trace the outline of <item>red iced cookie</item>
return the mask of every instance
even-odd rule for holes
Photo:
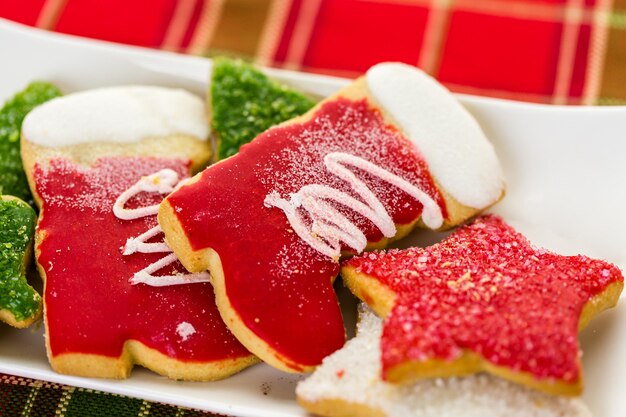
[[[242,148],[239,154],[211,166],[165,200],[159,212],[159,221],[173,250],[190,271],[210,270],[220,313],[239,340],[255,354],[272,365],[288,371],[306,371],[319,364],[324,357],[343,345],[345,338],[341,315],[332,284],[339,271],[338,260],[342,252],[359,252],[370,246],[382,247],[389,241],[405,235],[418,221],[432,228],[442,228],[460,222],[501,197],[503,184],[495,154],[475,123],[443,89],[415,68],[391,63],[389,69],[407,84],[391,86],[381,85],[379,76],[364,77],[336,95],[322,102],[306,115],[270,129]],[[429,159],[422,156],[420,138],[435,141],[440,138],[447,144],[458,143],[460,148],[468,146],[484,151],[487,162],[464,174],[452,174],[439,164],[439,154],[429,156],[451,187],[479,182],[478,177],[491,185],[486,192],[479,186],[463,204],[439,184],[439,178],[432,172]],[[403,93],[418,121],[424,118],[421,107],[428,113],[430,103],[424,97],[443,95],[445,122],[456,117],[468,125],[464,136],[442,128],[439,136],[429,131],[415,133],[401,122],[406,116],[379,104],[398,88],[409,91],[409,96]],[[432,144],[423,146],[432,151]]]
[[[206,161],[208,146],[201,135],[204,120],[201,100],[181,91],[144,87],[133,87],[89,91],[49,102],[25,120],[23,134],[23,153],[28,176],[41,211],[36,238],[36,254],[39,270],[45,281],[44,302],[47,350],[52,367],[59,372],[73,375],[122,378],[127,377],[135,363],[175,379],[210,380],[225,377],[255,362],[255,358],[229,332],[217,310],[211,285],[207,282],[165,287],[148,286],[192,281],[209,277],[189,275],[164,243],[156,218],[156,209],[165,195],[190,174],[190,168]],[[161,129],[157,124],[168,116],[180,116]],[[187,111],[198,110],[195,114],[179,115],[170,106]],[[73,127],[72,123],[80,123],[84,113],[83,126]]]
[[[594,315],[616,304],[623,286],[623,276],[618,268],[608,263],[583,256],[561,256],[536,247],[496,216],[485,216],[456,231],[442,242],[429,247],[373,253],[356,257],[344,263],[341,275],[354,293],[373,307],[385,320],[381,344],[383,378],[392,381],[403,381],[421,378],[460,375],[484,371],[555,394],[579,394],[582,388],[580,356],[577,334]]]

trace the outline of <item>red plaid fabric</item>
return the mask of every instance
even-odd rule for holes
[[[563,104],[626,104],[626,0],[150,0],[3,0],[0,4],[0,16],[49,30],[123,43],[197,54],[232,53],[248,57],[261,64],[306,71],[355,77],[377,62],[394,60],[417,65],[457,92],[537,102]]]

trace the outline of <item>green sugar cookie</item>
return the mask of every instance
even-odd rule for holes
[[[212,113],[212,129],[217,134],[218,142],[216,153],[217,160],[231,156],[237,153],[240,147],[253,139],[258,135],[272,126],[300,115],[309,110],[316,103],[304,95],[271,79],[251,65],[240,61],[223,58],[218,58],[213,60],[213,70],[210,96],[210,105]]]
[[[40,317],[42,308],[42,301],[40,295],[27,283],[26,272],[31,259],[33,238],[37,217],[31,206],[21,200],[11,196],[0,196],[0,319],[14,327],[23,328],[28,326]]]
[[[43,82],[33,82],[22,91],[6,102],[0,110],[0,195],[11,195],[33,204],[32,198],[23,168],[20,153],[20,132],[23,119],[34,107],[60,95],[60,91],[53,85]]]

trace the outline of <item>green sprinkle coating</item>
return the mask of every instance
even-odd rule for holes
[[[0,201],[0,309],[9,311],[17,322],[31,319],[38,314],[41,308],[41,296],[27,283],[26,276],[27,258],[34,234],[36,222],[36,215],[31,206],[18,199],[2,197]]]
[[[23,168],[20,152],[20,130],[24,118],[34,107],[60,95],[60,91],[53,85],[43,82],[33,82],[24,90],[5,103],[0,112],[0,195],[12,195],[33,204],[32,198]]]
[[[260,71],[252,66],[241,61],[222,58],[215,58],[214,63],[211,87],[212,128],[219,138],[217,149],[217,159],[222,159],[236,154],[241,146],[249,142],[262,132],[275,125],[304,113],[316,104],[304,95],[270,79]]]

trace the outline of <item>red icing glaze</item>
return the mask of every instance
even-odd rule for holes
[[[37,232],[46,237],[38,248],[40,252],[38,259],[46,274],[45,297],[49,344],[53,356],[65,353],[85,353],[119,357],[125,340],[136,340],[172,358],[187,362],[204,362],[250,356],[247,351],[226,328],[216,308],[212,287],[207,283],[157,288],[143,285],[131,285],[128,281],[133,274],[166,254],[137,254],[123,257],[121,249],[128,238],[137,236],[156,225],[156,216],[127,221],[116,219],[111,208],[118,196],[143,176],[152,174],[163,168],[170,168],[178,172],[181,178],[188,176],[189,163],[181,160],[148,158],[102,158],[91,168],[82,168],[66,160],[54,159],[45,171],[38,165],[34,171],[37,190],[43,201],[43,213]],[[128,207],[137,207],[160,203],[163,195],[144,193],[130,200]],[[185,339],[175,329],[184,321],[195,327],[195,332]],[[178,264],[163,272],[184,271],[182,265]]]
[[[580,377],[578,335],[579,319],[583,306],[592,298],[606,289],[609,284],[624,281],[619,268],[608,263],[583,256],[561,256],[536,247],[496,216],[485,216],[458,230],[445,240],[430,247],[372,253],[350,259],[345,264],[384,283],[397,294],[396,304],[385,321],[381,344],[384,375],[392,367],[407,361],[422,361],[432,359],[454,360],[467,348],[496,365],[530,373],[539,379],[552,378],[572,382]]]
[[[247,327],[289,361],[293,367],[318,365],[325,356],[343,345],[345,337],[340,311],[331,283],[338,273],[339,263],[316,252],[292,231],[284,213],[279,209],[264,206],[264,199],[273,190],[286,197],[308,184],[324,184],[356,196],[343,181],[328,173],[323,161],[324,156],[331,152],[346,152],[373,162],[420,187],[437,201],[445,214],[444,204],[423,160],[417,153],[413,145],[393,127],[385,124],[379,112],[371,108],[365,100],[354,102],[343,98],[324,104],[309,122],[272,128],[241,149],[240,153],[205,170],[198,182],[182,188],[168,197],[192,247],[196,250],[212,247],[220,256],[225,276],[225,287],[230,303]],[[385,206],[397,225],[409,223],[420,217],[422,205],[397,189],[373,177],[360,173],[359,177],[365,181]],[[347,209],[343,209],[365,234],[369,242],[380,240],[382,234],[370,221]]]

